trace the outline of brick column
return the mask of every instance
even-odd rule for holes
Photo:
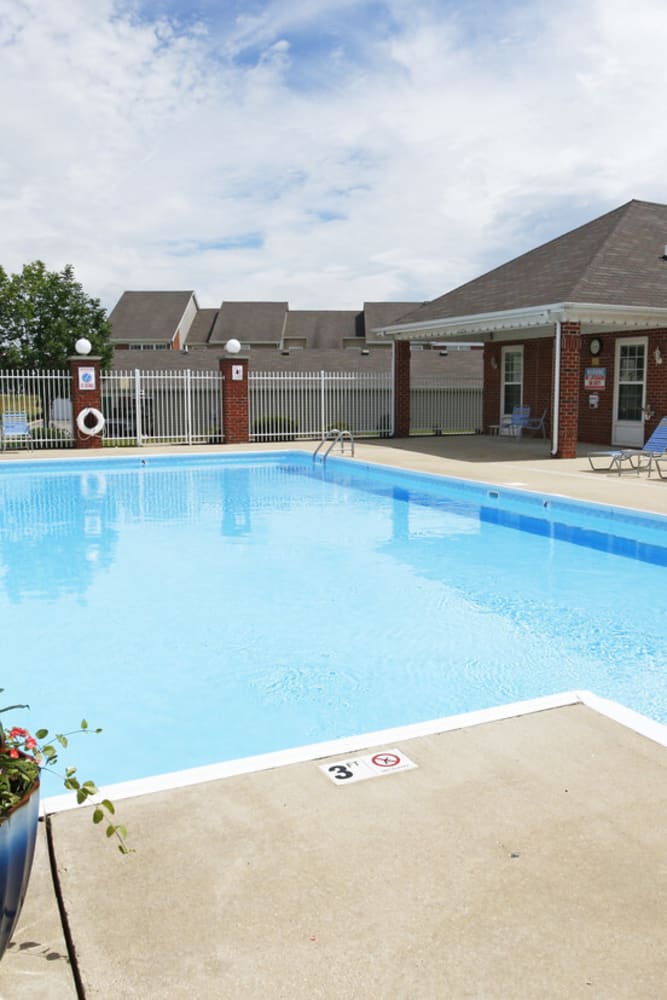
[[[223,439],[226,444],[247,443],[249,439],[249,404],[248,381],[248,358],[224,357],[220,360],[220,370],[223,376],[222,407]]]
[[[77,418],[83,409],[92,408],[102,412],[100,369],[100,358],[79,355],[70,358],[72,415],[75,447],[80,448],[97,448],[102,447],[102,438],[101,433],[91,436],[81,432],[77,425]],[[94,425],[94,419],[89,419],[89,426]]]
[[[563,322],[561,326],[560,385],[560,400],[558,414],[558,441],[557,458],[575,458],[578,434],[581,350],[581,337],[580,324],[575,322]]]
[[[410,437],[410,342],[396,340],[393,346],[393,356],[394,366],[393,370],[394,386],[394,438]]]

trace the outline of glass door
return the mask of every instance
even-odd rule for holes
[[[646,392],[646,368],[647,338],[618,338],[616,342],[616,351],[614,389],[614,405],[612,431],[612,444],[621,446],[642,447],[644,440],[644,412]]]

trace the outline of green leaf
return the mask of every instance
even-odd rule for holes
[[[44,729],[40,729],[36,731],[35,736],[40,741],[44,739],[48,736],[48,730]]]
[[[104,812],[99,806],[95,808],[93,813],[92,820],[94,824],[99,824],[104,818]]]
[[[84,719],[82,720],[81,721],[80,728],[85,731],[88,727],[88,722]]]
[[[101,804],[110,814],[115,815],[115,808],[112,802],[108,799],[104,799]]]

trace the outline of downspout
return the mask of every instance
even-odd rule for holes
[[[561,333],[561,319],[556,320],[555,341],[554,364],[553,395],[554,393],[553,409],[552,432],[552,441],[551,456],[556,457],[558,452],[559,442],[559,429],[560,387]]]

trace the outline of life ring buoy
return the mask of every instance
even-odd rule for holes
[[[105,419],[103,414],[98,409],[91,407],[86,407],[79,412],[76,419],[77,427],[81,434],[91,437],[99,435],[105,427]]]

